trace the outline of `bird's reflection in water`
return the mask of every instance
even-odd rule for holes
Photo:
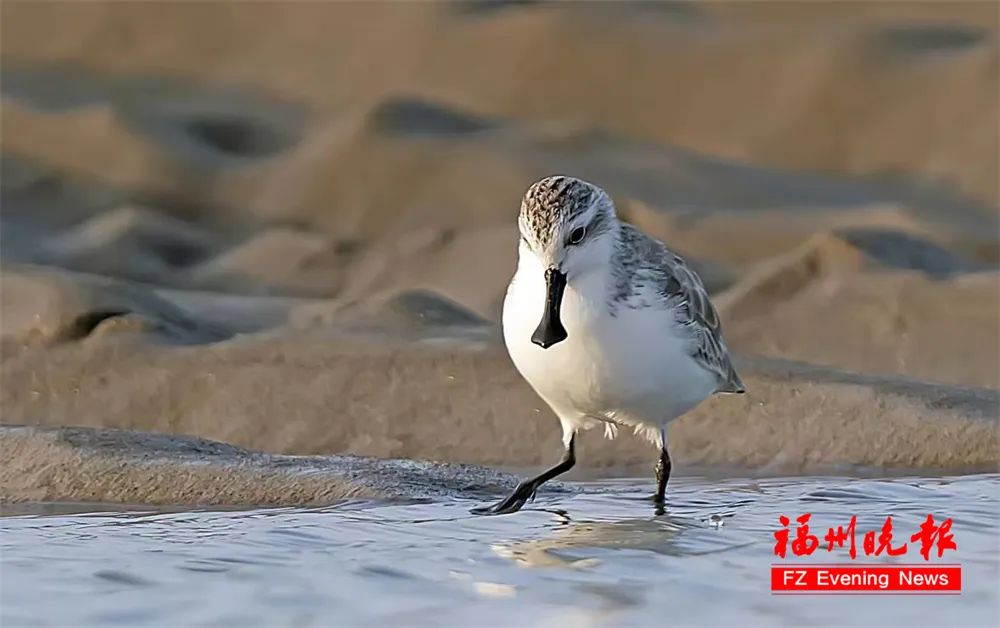
[[[599,558],[574,555],[576,550],[597,549],[621,549],[647,551],[659,554],[678,556],[702,553],[679,545],[678,541],[687,531],[695,529],[707,529],[706,525],[696,520],[666,515],[654,518],[636,518],[610,522],[590,521],[574,521],[563,511],[548,511],[557,517],[557,525],[552,536],[544,539],[513,542],[509,544],[493,546],[494,553],[522,564],[537,567],[552,566],[582,568],[594,566],[600,562]]]

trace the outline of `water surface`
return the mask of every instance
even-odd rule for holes
[[[682,476],[671,481],[671,502],[665,516],[656,517],[643,497],[653,489],[646,481],[615,480],[585,483],[585,493],[543,495],[528,509],[510,516],[475,517],[467,510],[478,503],[463,501],[399,504],[353,501],[318,509],[285,508],[244,511],[154,511],[82,512],[89,507],[12,509],[0,521],[0,626],[19,626],[581,626],[878,625],[923,626],[997,626],[1000,574],[1000,474],[943,478],[895,478],[883,480],[819,477],[721,480]],[[879,527],[892,514],[898,541],[906,541],[930,512],[938,520],[951,516],[957,549],[939,561],[963,565],[963,593],[958,596],[772,596],[768,589],[778,515],[793,517],[810,511],[817,535],[858,515],[859,533]],[[808,562],[847,562],[846,550],[827,554],[824,546]],[[922,562],[915,546],[899,559],[859,557],[859,561]]]

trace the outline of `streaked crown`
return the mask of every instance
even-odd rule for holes
[[[535,247],[544,248],[568,225],[572,224],[596,204],[611,206],[610,200],[604,190],[590,183],[573,177],[558,175],[544,178],[530,186],[522,201],[519,217],[519,226],[522,236]]]

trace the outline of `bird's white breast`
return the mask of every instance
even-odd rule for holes
[[[532,255],[522,255],[504,301],[503,326],[505,341],[512,360],[522,375],[564,421],[586,416],[610,418],[625,425],[663,425],[700,402],[715,390],[714,378],[690,357],[687,338],[677,329],[673,313],[663,309],[618,307],[612,313],[608,301],[609,273],[591,273],[582,277],[570,277],[561,307],[561,317],[569,338],[547,349],[534,345],[529,339],[542,317],[545,297],[544,270]]]

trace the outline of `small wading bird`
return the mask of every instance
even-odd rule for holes
[[[656,240],[617,218],[613,203],[604,190],[587,182],[567,176],[551,176],[534,183],[526,193],[519,213],[519,262],[503,303],[503,330],[505,343],[516,368],[560,419],[565,449],[561,462],[537,476],[521,482],[510,495],[496,505],[474,509],[476,514],[504,514],[518,511],[543,483],[571,469],[575,463],[576,432],[603,424],[606,437],[613,439],[619,426],[629,427],[659,448],[654,499],[657,513],[662,513],[671,464],[667,448],[666,425],[716,392],[743,393],[745,388],[732,364],[722,337],[719,318],[699,277],[681,259]]]

